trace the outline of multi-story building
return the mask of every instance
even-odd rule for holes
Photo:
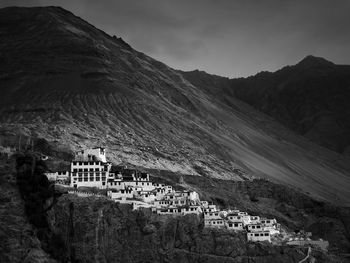
[[[95,148],[81,151],[76,154],[75,159],[71,162],[71,166],[70,187],[95,187],[103,189],[107,187],[107,179],[115,176],[110,172],[112,164],[106,161],[106,150],[103,148]]]

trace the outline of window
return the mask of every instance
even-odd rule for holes
[[[258,237],[260,235],[258,234],[254,234],[254,236]]]
[[[85,182],[88,181],[88,177],[84,177],[84,180]]]
[[[229,223],[229,227],[232,227],[232,223]]]
[[[82,178],[78,178],[78,181],[81,182],[82,182]]]
[[[78,166],[79,164],[81,167],[82,163],[83,162],[79,162]]]
[[[83,169],[81,168],[78,169],[79,172],[83,172]]]
[[[265,236],[269,236],[269,233],[265,233]]]
[[[99,168],[95,168],[95,171],[99,171]]]
[[[77,163],[78,162],[73,162],[73,165],[76,165]]]
[[[238,227],[238,223],[234,223],[236,224],[233,226]]]
[[[87,172],[88,170],[88,168],[84,168],[84,172]]]
[[[78,169],[74,168],[76,169],[73,169],[74,174],[75,173],[78,172]]]
[[[90,168],[89,171],[92,172],[95,170],[92,168]]]
[[[96,175],[96,181],[100,181],[100,177],[97,177]]]

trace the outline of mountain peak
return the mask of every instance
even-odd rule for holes
[[[308,55],[297,64],[296,65],[296,66],[304,68],[320,68],[329,67],[333,67],[335,64],[321,57],[311,56],[313,55]]]

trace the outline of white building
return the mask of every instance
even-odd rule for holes
[[[106,163],[107,162],[106,157],[106,152],[105,148],[97,147],[98,148],[94,148],[82,150],[75,153],[75,159],[78,160],[96,161],[100,161],[104,163]]]
[[[189,205],[191,206],[186,206],[181,208],[181,210],[182,214],[186,215],[187,214],[196,214],[198,215],[202,213],[202,210],[200,206],[198,205],[199,206],[193,205]]]
[[[256,224],[260,223],[260,217],[258,216],[250,216],[250,224]]]
[[[231,221],[236,221],[243,222],[243,217],[237,214],[231,214],[233,213],[227,215],[227,219]]]
[[[50,182],[51,181],[58,183],[65,184],[69,183],[70,175],[69,171],[63,171],[59,172],[51,172],[45,173],[45,174]]]
[[[223,219],[206,219],[204,220],[205,226],[206,227],[223,228],[225,228],[226,227],[225,222]]]
[[[263,226],[260,224],[250,224],[246,226],[248,227],[247,228],[249,232],[256,232],[261,231],[263,230]]]
[[[230,221],[226,223],[226,227],[231,230],[237,230],[239,231],[244,230],[244,226],[242,222],[240,221]]]
[[[260,219],[260,223],[265,226],[272,226],[276,224],[277,223],[276,219]]]
[[[129,188],[130,189],[125,189],[114,191],[107,191],[107,196],[111,198],[112,199],[120,199],[133,198],[134,196],[134,192],[133,190]]]
[[[266,241],[271,242],[271,237],[270,232],[266,231],[260,231],[258,232],[248,232],[247,235],[247,240],[250,241],[257,242]]]
[[[211,220],[222,219],[221,215],[220,217],[220,213],[219,211],[211,212],[205,211],[204,214],[204,219],[207,220]]]
[[[108,179],[114,177],[114,174],[110,172],[112,164],[106,161],[106,152],[104,148],[95,148],[93,149],[89,149],[78,152],[75,156],[75,160],[71,162],[71,178],[70,183],[71,187],[95,187],[103,189],[107,187],[107,183]]]

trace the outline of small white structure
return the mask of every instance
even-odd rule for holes
[[[79,151],[75,153],[75,159],[77,160],[96,161],[100,161],[104,163],[106,163],[107,162],[106,157],[106,152],[105,148],[100,147],[96,147],[96,148],[87,149]]]
[[[204,220],[205,226],[206,227],[223,228],[225,228],[226,227],[225,222],[223,219],[206,219]]]
[[[181,208],[181,210],[182,214],[186,215],[187,214],[196,214],[198,215],[202,213],[202,210],[200,206],[192,205],[184,207]]]
[[[211,220],[222,219],[221,215],[220,217],[220,213],[219,211],[211,212],[205,211],[204,214],[204,219],[207,220]]]
[[[242,222],[240,221],[230,221],[226,223],[226,227],[231,230],[237,230],[239,231],[244,230],[244,226]]]
[[[260,224],[251,224],[247,225],[247,228],[249,232],[258,232],[263,230],[263,226]]]
[[[247,239],[248,241],[259,242],[266,241],[271,242],[271,237],[270,232],[266,231],[259,231],[257,232],[248,232],[247,235]]]
[[[243,217],[237,214],[228,214],[227,217],[228,220],[232,221],[236,221],[243,222]]]
[[[58,183],[65,184],[69,182],[70,175],[69,171],[64,171],[60,172],[51,172],[45,173],[49,181],[57,182]]]
[[[265,226],[272,226],[276,224],[277,223],[276,219],[260,219],[260,223]]]
[[[124,189],[116,191],[107,191],[107,196],[111,198],[112,199],[118,199],[133,198],[134,197],[134,193],[132,189],[128,188],[129,189]]]
[[[260,217],[258,216],[250,216],[250,224],[256,224],[260,223]]]

